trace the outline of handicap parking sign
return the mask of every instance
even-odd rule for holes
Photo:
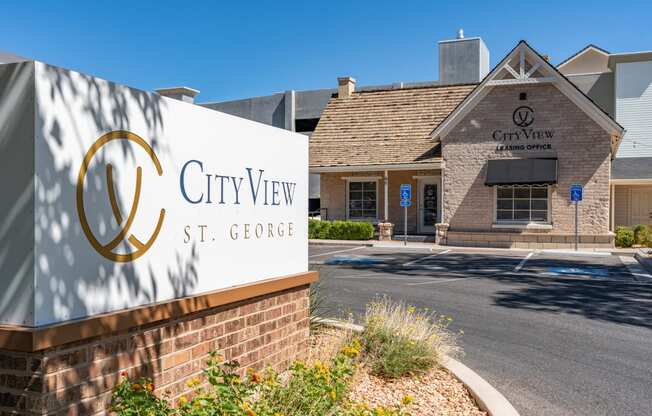
[[[407,201],[411,200],[411,184],[401,184],[400,187],[400,197],[402,201],[407,199]]]
[[[581,184],[572,184],[570,188],[570,198],[571,202],[577,202],[582,201],[583,195],[583,189]]]

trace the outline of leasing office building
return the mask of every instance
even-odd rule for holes
[[[332,111],[338,110],[338,142],[323,143],[329,138],[321,133],[311,140],[311,148],[324,155],[323,149],[334,146],[346,156],[352,151],[350,161],[356,170],[366,162],[360,160],[365,144],[377,151],[368,152],[367,169],[381,169],[374,176],[385,176],[381,164],[387,162],[390,176],[397,177],[396,168],[412,162],[413,169],[429,169],[427,154],[441,153],[440,142],[423,141],[424,134],[431,132],[455,106],[450,104],[465,97],[464,87],[470,92],[489,73],[489,52],[480,38],[459,38],[439,42],[439,80],[415,83],[398,83],[382,86],[355,86],[352,96],[364,95],[367,100],[378,100],[379,106],[390,105],[407,120],[404,124],[397,122],[397,118],[378,113],[383,121],[362,131],[361,127],[365,120],[351,113],[351,121],[343,118],[342,108],[324,111],[332,95],[338,96],[338,89],[295,91],[226,102],[202,104],[214,109],[312,135],[318,123]],[[627,130],[611,162],[610,227],[652,222],[652,104],[652,52],[612,53],[590,45],[559,64],[557,68],[566,78]],[[441,221],[442,213],[435,195],[440,196],[442,189],[429,182],[438,179],[434,178],[421,178],[422,192],[431,196],[422,199],[416,211],[410,211],[409,233],[434,234],[434,224]],[[320,192],[320,174],[324,171],[324,181],[332,180],[327,171],[345,170],[349,160],[345,157],[335,161],[312,159],[316,162],[311,168],[311,202],[318,206],[321,195],[322,218],[347,218],[346,208],[331,203],[332,195]],[[375,196],[377,209],[372,221],[382,223],[384,185],[382,181]],[[428,91],[443,94],[447,88],[450,95],[446,102],[428,98]],[[368,124],[372,112],[380,112],[378,105],[369,104],[370,108],[363,110]],[[419,151],[425,156],[410,160],[407,153]],[[381,142],[366,141],[366,135],[384,137]],[[401,232],[402,224],[401,217],[394,230]],[[415,123],[414,118],[429,119],[426,123]],[[351,128],[349,140],[343,132]],[[389,205],[397,204],[390,194]],[[386,103],[393,98],[401,102]],[[406,151],[406,140],[410,142],[410,148]],[[415,100],[411,107],[408,96]],[[367,192],[367,198],[372,198],[372,192]],[[332,133],[335,126],[331,124],[329,128]]]
[[[408,233],[436,233],[441,242],[452,244],[539,247],[562,247],[571,244],[574,230],[574,208],[568,197],[570,185],[577,183],[584,185],[584,199],[580,206],[580,232],[582,245],[612,246],[614,221],[611,209],[614,191],[611,181],[612,162],[624,135],[624,128],[523,40],[477,85],[448,85],[356,92],[352,78],[340,78],[338,94],[329,102],[310,141],[310,170],[321,174],[321,205],[329,218],[361,219],[394,224],[395,231],[402,232],[402,212],[399,206],[398,190],[401,183],[411,183],[416,191],[416,203],[408,209]]]

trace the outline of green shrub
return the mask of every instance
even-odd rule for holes
[[[634,244],[640,245],[644,245],[647,242],[648,238],[648,227],[644,225],[640,224],[639,224],[635,226],[633,230],[634,234]]]
[[[351,240],[367,240],[373,238],[374,232],[374,227],[371,223],[354,221],[330,221],[309,219],[309,239],[316,239]]]
[[[401,303],[395,303],[385,297],[371,302],[367,307],[365,318],[365,329],[362,335],[370,366],[373,373],[385,377],[394,378],[425,371],[438,364],[444,355],[453,355],[459,351],[456,342],[457,335],[447,330],[452,318],[444,316],[437,316],[426,311],[418,311],[414,308]]]
[[[626,248],[631,247],[635,242],[635,238],[634,231],[627,227],[616,227],[616,233],[615,242],[616,246]]]
[[[325,221],[313,219],[309,219],[309,239],[328,239],[329,232],[331,227],[331,221]]]

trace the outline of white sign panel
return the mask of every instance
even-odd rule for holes
[[[206,292],[307,271],[308,142],[307,137],[204,108],[36,62],[35,67],[36,128],[34,134],[34,313],[31,325],[38,326]]]

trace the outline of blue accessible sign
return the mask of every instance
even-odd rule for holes
[[[571,202],[577,202],[582,201],[583,195],[583,188],[581,184],[572,184],[570,188],[570,198]]]
[[[400,195],[402,200],[410,200],[411,198],[411,184],[401,184],[400,187]]]
[[[401,200],[400,202],[400,206],[405,207],[411,206],[411,195],[412,189],[411,184],[401,184],[400,187],[400,196]]]

